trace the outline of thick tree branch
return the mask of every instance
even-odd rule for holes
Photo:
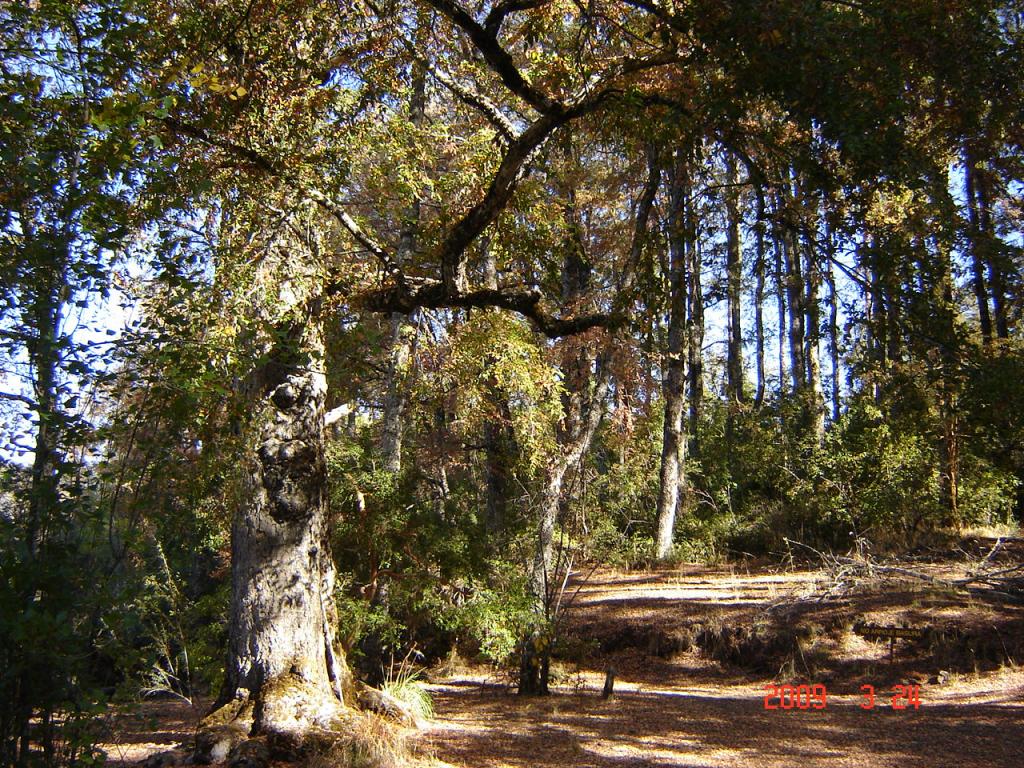
[[[512,195],[527,162],[533,154],[556,129],[568,120],[569,116],[564,113],[556,117],[545,115],[534,122],[507,149],[486,193],[452,229],[442,243],[438,254],[442,265],[442,282],[449,294],[454,295],[463,291],[465,250],[473,241],[501,212]]]
[[[623,272],[619,289],[620,300],[631,290],[642,254],[644,244],[647,242],[650,218],[660,185],[662,172],[660,159],[653,147],[648,147],[648,175],[644,188],[637,205],[628,261]]]
[[[497,131],[506,145],[514,140],[517,132],[510,121],[490,99],[446,72],[411,40],[402,34],[401,41],[410,55],[422,65],[440,83],[451,91],[459,100],[480,112]],[[385,15],[373,0],[365,0],[367,8],[379,18],[383,20]]]
[[[587,109],[587,105],[592,101],[602,101],[615,94],[615,89],[610,84],[620,77],[658,67],[684,61],[675,50],[661,50],[646,57],[625,57],[610,64],[599,74],[595,73],[570,99],[565,107],[567,111],[574,112],[580,108]]]
[[[565,109],[563,105],[543,93],[526,80],[515,64],[510,54],[501,46],[493,32],[489,31],[479,24],[467,10],[454,0],[428,0],[426,1],[465,32],[488,64],[512,93],[518,96],[543,115],[561,115]]]
[[[353,406],[350,404],[343,404],[325,413],[324,418],[324,426],[329,427],[346,417],[353,411]]]
[[[436,309],[445,308],[498,308],[515,312],[532,321],[540,331],[551,339],[579,333],[597,327],[613,330],[623,324],[624,316],[618,313],[590,313],[568,318],[557,317],[543,311],[540,306],[542,295],[537,291],[504,291],[497,289],[482,289],[461,293],[448,293],[441,282],[429,281],[410,291],[397,286],[365,294],[358,301],[366,309],[376,312],[397,312],[409,313],[418,308]]]
[[[551,0],[503,0],[494,5],[488,14],[483,25],[485,30],[493,36],[497,35],[502,24],[509,14],[519,11],[538,8],[550,4]]]
[[[423,58],[428,70],[435,79],[451,91],[462,102],[480,112],[497,131],[506,146],[514,141],[516,137],[516,131],[513,125],[494,103],[481,94],[470,88],[449,75],[438,67],[428,62]]]

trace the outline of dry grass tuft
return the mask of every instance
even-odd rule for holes
[[[362,713],[347,722],[344,730],[330,743],[310,752],[302,761],[302,768],[403,768],[414,762],[404,729],[395,727],[394,723],[371,713]]]

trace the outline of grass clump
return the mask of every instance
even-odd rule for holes
[[[308,753],[302,761],[302,768],[402,768],[413,763],[412,753],[403,730],[384,718],[371,713],[361,713],[346,724],[344,731],[328,743]]]
[[[393,664],[381,688],[383,692],[398,701],[413,717],[418,722],[428,721],[433,718],[434,711],[432,698],[424,686],[421,671],[411,664],[407,655],[397,666]]]

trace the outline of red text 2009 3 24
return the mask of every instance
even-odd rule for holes
[[[780,685],[770,684],[765,687],[764,706],[765,710],[820,710],[827,708],[827,690],[824,684],[800,685]],[[919,686],[898,684],[892,687],[888,703],[893,710],[919,709],[920,703]],[[861,709],[870,710],[885,703],[884,696],[877,695],[874,687],[870,685],[862,685],[859,690],[863,700],[859,705]]]

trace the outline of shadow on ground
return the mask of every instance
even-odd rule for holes
[[[437,712],[458,714],[445,718],[420,739],[424,751],[445,763],[469,766],[551,766],[591,766],[603,768],[626,765],[675,766],[857,766],[894,765],[908,768],[956,765],[960,768],[1023,765],[1019,746],[1024,738],[1024,704],[922,704],[919,710],[894,711],[882,697],[872,711],[861,710],[857,696],[830,700],[825,711],[765,711],[763,698],[750,689],[739,695],[692,693],[684,691],[626,691],[607,701],[594,694],[557,694],[545,699],[523,700],[500,686],[450,685],[434,690]]]

